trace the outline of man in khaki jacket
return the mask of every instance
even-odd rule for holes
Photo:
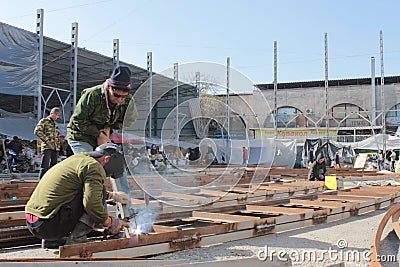
[[[53,167],[45,174],[38,184],[25,207],[26,224],[30,232],[35,236],[42,239],[42,248],[54,248],[65,243],[69,244],[82,243],[87,242],[86,235],[92,231],[94,227],[105,227],[111,235],[117,235],[123,226],[129,227],[128,223],[113,217],[109,216],[104,205],[105,196],[103,191],[106,174],[103,167],[113,156],[117,154],[117,146],[111,143],[107,143],[97,147],[95,151],[79,153],[69,157]],[[108,198],[121,203],[127,196],[121,192],[112,192],[107,194]]]

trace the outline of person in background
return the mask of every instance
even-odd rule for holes
[[[309,170],[308,176],[308,180],[313,181],[323,181],[325,180],[326,168],[326,162],[325,158],[323,154],[320,154],[311,166]]]
[[[243,161],[242,163],[243,165],[247,165],[248,163],[249,155],[248,148],[243,146],[242,149],[242,155]]]
[[[34,168],[36,156],[32,148],[28,145],[24,145],[23,152],[26,157],[30,160],[30,170],[33,171],[34,171]]]
[[[123,227],[129,227],[128,223],[122,220],[109,216],[105,208],[104,203],[105,197],[104,182],[106,178],[106,173],[103,167],[111,158],[117,154],[117,146],[111,143],[107,143],[97,147],[95,151],[79,153],[72,156],[62,161],[46,172],[36,187],[25,207],[26,224],[30,232],[35,236],[42,239],[42,248],[56,248],[61,245],[83,243],[87,242],[87,234],[91,232],[95,227],[105,227],[111,235],[117,235]],[[109,199],[119,202],[128,201],[128,197],[123,192],[112,192],[107,194]]]
[[[59,152],[61,151],[62,143],[58,126],[56,121],[60,115],[60,109],[57,107],[53,107],[50,112],[50,115],[45,118],[43,118],[39,121],[34,130],[34,134],[39,137],[42,142],[41,150],[42,154],[42,158],[41,167],[39,175],[40,180],[46,172],[53,166],[57,164],[58,156]]]
[[[335,168],[341,168],[340,161],[340,159],[339,152],[336,152],[335,155]]]
[[[314,151],[313,147],[311,147],[308,152],[308,157],[307,155],[308,163],[308,167],[312,166],[311,165],[314,161]]]
[[[390,170],[391,172],[395,172],[395,165],[396,157],[397,157],[396,153],[394,149],[391,149],[390,160],[391,161]]]
[[[14,136],[12,141],[9,142],[7,146],[7,148],[11,149],[18,155],[22,154],[23,146],[23,145],[21,141],[18,136]]]
[[[384,170],[384,158],[383,151],[380,149],[379,148],[377,155],[377,161],[378,167],[377,165],[378,171]]]

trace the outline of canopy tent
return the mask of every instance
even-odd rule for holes
[[[306,139],[303,147],[302,160],[302,166],[305,167],[307,166],[308,158],[308,153],[310,152],[310,148],[313,148],[314,160],[321,154],[326,158],[327,164],[329,166],[331,166],[335,159],[336,152],[339,152],[340,157],[342,162],[350,164],[353,163],[354,153],[353,147],[345,143],[341,143],[330,140],[327,141],[322,139]]]
[[[386,150],[396,149],[400,149],[400,137],[393,136],[385,134],[378,134],[356,143],[354,143],[354,149],[363,149],[376,150],[383,149],[384,145],[384,141],[386,144]]]
[[[249,155],[248,164],[260,164],[270,166],[286,166],[289,168],[293,168],[296,160],[296,141],[281,139],[276,140],[273,138],[265,138],[263,139],[239,140],[233,140],[211,139],[215,142],[217,150],[216,156],[219,163],[238,164],[242,164],[243,160],[242,155],[242,148],[247,147],[249,151]],[[225,163],[222,158],[222,156],[225,160]]]

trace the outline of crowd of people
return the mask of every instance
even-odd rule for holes
[[[1,163],[0,172],[8,171],[12,173],[15,172],[39,172],[39,176],[41,177],[41,165],[48,161],[43,159],[43,155],[41,153],[41,146],[43,143],[30,140],[24,140],[17,136],[14,136],[12,140],[6,138],[2,140],[3,145],[0,143],[1,148],[0,151],[0,159]],[[67,142],[64,140],[61,140],[61,146],[60,150],[55,153],[54,158],[54,164],[71,155],[70,149]]]

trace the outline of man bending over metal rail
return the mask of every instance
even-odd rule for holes
[[[38,184],[25,207],[26,224],[31,233],[35,236],[42,239],[42,248],[55,248],[60,245],[82,243],[87,242],[87,234],[91,232],[94,228],[103,227],[107,229],[110,234],[114,235],[118,234],[123,227],[129,227],[128,223],[122,220],[109,216],[104,206],[106,193],[105,195],[104,182],[106,177],[106,173],[103,167],[110,159],[118,153],[117,146],[111,143],[107,143],[97,147],[95,151],[78,153],[68,158],[57,164],[47,171]],[[119,193],[115,192],[107,195],[117,201],[122,201],[126,195],[121,192]]]

